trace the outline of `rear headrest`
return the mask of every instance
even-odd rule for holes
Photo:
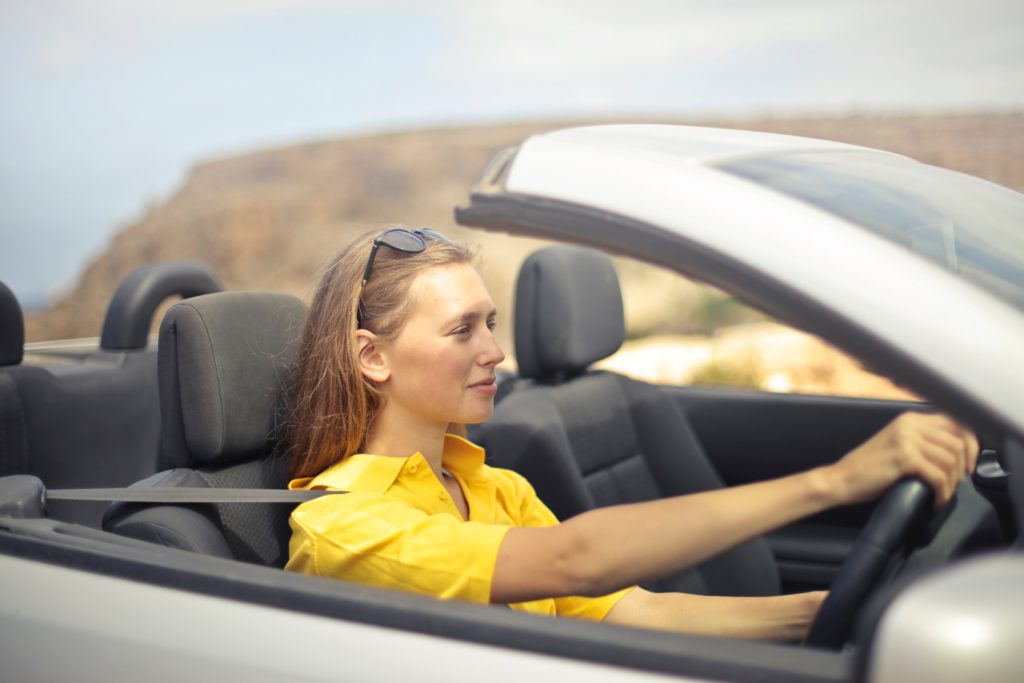
[[[6,285],[0,282],[0,366],[20,364],[23,358],[24,338],[24,323],[22,310],[16,297]]]
[[[164,262],[143,266],[131,272],[120,281],[108,307],[101,332],[100,347],[105,350],[122,350],[143,349],[147,347],[152,320],[157,309],[168,297],[179,295],[184,298],[221,291],[223,286],[210,268],[204,264],[192,261]]]
[[[164,317],[159,333],[158,366],[162,429],[161,464],[164,468],[202,464],[224,464],[270,453],[275,439],[282,436],[280,427],[293,381],[307,306],[299,299],[288,294],[253,292],[222,292],[185,299],[171,308]]]
[[[555,246],[538,250],[524,262],[518,277],[515,310],[515,345],[520,377],[538,379],[576,375],[591,364],[616,352],[624,340],[624,320],[623,305],[617,276],[610,258],[602,252],[575,246]]]

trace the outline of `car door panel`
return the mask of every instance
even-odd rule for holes
[[[727,485],[738,485],[786,475],[833,462],[859,444],[901,412],[910,409],[922,409],[922,404],[906,401],[782,394],[740,389],[700,387],[666,387],[667,391],[685,414],[705,451]],[[784,591],[824,588],[831,582],[873,508],[870,503],[830,510],[773,532],[766,537],[778,563]]]

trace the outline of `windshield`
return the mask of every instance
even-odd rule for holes
[[[770,158],[750,158],[721,164],[718,168],[809,203],[863,227],[910,250],[981,287],[1024,311],[1024,195],[977,178],[918,163],[903,157],[867,151],[798,153]]]

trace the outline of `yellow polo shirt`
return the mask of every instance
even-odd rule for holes
[[[557,525],[557,518],[537,497],[531,485],[518,473],[485,465],[483,449],[454,435],[447,435],[442,461],[461,486],[469,508],[470,520],[464,520],[441,482],[436,478],[423,455],[418,452],[407,458],[361,454],[353,455],[312,478],[295,479],[288,485],[291,490],[330,489],[350,491],[344,495],[327,496],[303,503],[295,509],[290,518],[292,533],[287,570],[343,579],[366,584],[488,604],[498,549],[509,528]],[[512,604],[513,609],[534,613],[601,620],[629,589],[598,598],[564,597]]]

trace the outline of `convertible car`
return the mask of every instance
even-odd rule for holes
[[[880,151],[795,137],[688,127],[629,125],[569,129],[535,136],[496,156],[455,216],[462,226],[558,241],[527,258],[517,280],[514,324],[517,370],[502,379],[493,419],[471,430],[494,464],[522,471],[561,519],[591,508],[756,481],[832,462],[904,410],[943,411],[975,429],[984,448],[978,468],[943,510],[935,511],[921,482],[900,482],[876,503],[835,510],[785,527],[649,587],[711,594],[758,595],[813,589],[832,590],[805,643],[762,643],[675,634],[542,617],[284,572],[290,510],[296,503],[275,448],[306,306],[290,294],[223,291],[214,273],[197,263],[160,263],[135,271],[117,288],[99,341],[24,345],[20,308],[0,286],[0,661],[4,680],[479,680],[898,681],[1015,681],[1023,669],[1024,559],[1019,550],[1024,508],[1024,426],[1024,369],[1012,360],[1024,340],[1024,196],[991,183]],[[770,393],[749,389],[651,385],[592,367],[624,342],[623,304],[611,255],[655,264],[728,292],[769,316],[819,336],[910,391],[922,401]],[[163,318],[157,343],[148,340],[150,317],[164,298],[183,297]]]

